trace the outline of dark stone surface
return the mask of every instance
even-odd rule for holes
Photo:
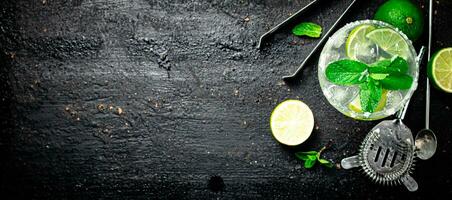
[[[281,30],[263,51],[255,50],[258,37],[270,27],[309,2],[305,0],[175,0],[168,1],[147,0],[3,0],[0,12],[1,78],[0,193],[3,199],[222,199],[396,199],[404,198],[421,199],[452,195],[451,139],[452,129],[452,96],[433,90],[431,127],[438,133],[439,150],[431,160],[418,162],[413,176],[419,183],[419,191],[410,194],[403,186],[391,187],[374,184],[358,170],[325,169],[318,167],[307,171],[293,155],[294,151],[317,149],[333,139],[333,147],[324,154],[326,158],[339,162],[342,158],[355,154],[367,131],[377,123],[356,121],[342,115],[328,104],[319,87],[314,59],[304,72],[300,83],[290,86],[284,84],[279,77],[294,70],[318,40],[292,37],[287,29]],[[278,144],[271,136],[268,123],[270,112],[276,104],[287,98],[295,98],[304,100],[314,111],[317,127],[308,142],[296,148],[289,148]],[[445,0],[435,2],[434,50],[452,45],[451,13],[452,2]],[[321,2],[321,6],[299,20],[313,21],[329,27],[351,0]],[[415,94],[405,123],[415,132],[423,127],[425,81],[420,81],[419,89]],[[346,21],[370,18],[381,1],[362,1]],[[425,37],[416,44],[424,43]]]

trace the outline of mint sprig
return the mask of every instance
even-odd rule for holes
[[[400,57],[396,57],[391,60],[382,60],[369,65],[355,60],[344,59],[330,63],[327,67],[325,72],[328,80],[338,85],[352,85],[359,84],[360,92],[360,100],[361,106],[364,112],[374,112],[377,107],[381,97],[383,89],[390,90],[405,90],[411,88],[413,82],[413,78],[407,74],[409,66],[406,60]]]
[[[322,152],[328,148],[331,144],[331,142],[329,142],[329,143],[318,151],[299,152],[295,153],[296,157],[299,159],[304,161],[304,168],[308,169],[313,167],[317,161],[319,164],[325,166],[329,168],[331,168],[335,165],[330,161],[322,158],[321,157]]]
[[[322,28],[320,25],[310,22],[304,22],[299,24],[292,29],[292,33],[297,36],[306,36],[314,38],[318,38],[321,36],[322,32]]]

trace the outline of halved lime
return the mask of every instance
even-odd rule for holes
[[[446,48],[439,51],[433,55],[431,60],[430,61],[428,67],[428,75],[431,81],[439,88],[444,91],[448,93],[452,93],[452,48]]]
[[[349,109],[353,111],[358,113],[362,113],[363,111],[361,106],[359,94],[348,106]],[[381,98],[374,112],[377,112],[383,110],[386,105],[387,98],[388,92],[387,90],[383,90]]]
[[[368,33],[366,36],[369,39],[382,49],[393,56],[397,55],[405,59],[406,61],[409,56],[410,50],[409,46],[407,42],[401,34],[394,30],[390,28],[379,28],[381,29],[376,29]]]
[[[350,58],[358,61],[357,54],[367,52],[367,50],[370,51],[372,43],[372,42],[367,39],[366,36],[371,31],[375,30],[375,27],[371,25],[366,24],[358,26],[351,31],[346,41],[345,47],[346,51],[346,55]]]
[[[273,111],[270,118],[270,125],[272,133],[276,140],[283,144],[291,146],[299,145],[300,144],[307,140],[312,132],[314,125],[314,120],[313,113],[307,105],[301,101],[297,100],[287,100],[277,105]]]

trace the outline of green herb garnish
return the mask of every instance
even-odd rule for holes
[[[299,24],[292,29],[292,33],[297,36],[306,36],[314,38],[318,38],[321,36],[322,32],[322,28],[320,25],[310,22],[304,22]]]
[[[345,59],[330,63],[327,67],[325,72],[328,80],[338,85],[352,85],[359,84],[360,92],[360,100],[361,106],[364,112],[374,112],[377,107],[382,95],[382,89],[391,90],[405,90],[411,88],[413,82],[413,78],[407,74],[409,66],[406,60],[400,57],[396,57],[391,60],[382,60],[370,65],[354,60]]]
[[[317,152],[318,151],[299,152],[295,153],[296,157],[299,159],[304,161],[304,167],[308,169],[313,167],[317,161],[322,165],[328,167],[328,168],[332,168],[334,166],[332,162],[328,160],[321,158],[321,153],[328,148],[331,144],[331,142],[328,143],[328,144]]]
[[[351,60],[339,60],[328,65],[328,66],[326,70],[326,75],[329,80],[339,85],[350,85],[357,84],[361,83],[365,81],[365,76],[367,72],[367,68],[368,68],[366,64],[357,61]]]

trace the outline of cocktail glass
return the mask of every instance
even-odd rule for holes
[[[350,23],[341,28],[333,35],[329,39],[325,45],[321,53],[318,65],[318,77],[322,91],[329,102],[332,106],[345,115],[360,120],[375,120],[384,118],[392,115],[403,107],[403,106],[411,97],[417,86],[419,70],[419,62],[416,58],[417,54],[410,40],[403,33],[387,23],[373,20],[363,20]],[[325,71],[328,65],[332,62],[344,59],[351,59],[347,54],[345,49],[347,39],[352,31],[357,27],[363,25],[371,25],[377,28],[388,28],[392,29],[399,34],[405,40],[408,45],[408,49],[403,56],[409,64],[409,68],[407,74],[413,78],[413,83],[410,89],[404,90],[391,90],[386,92],[386,102],[383,108],[372,113],[354,109],[350,106],[359,96],[359,85],[354,85],[348,86],[338,85],[329,81],[325,75]],[[372,45],[365,49],[355,49],[360,56],[353,58],[367,64],[371,64],[383,59],[390,59],[400,55],[395,55],[380,48],[376,45]]]

